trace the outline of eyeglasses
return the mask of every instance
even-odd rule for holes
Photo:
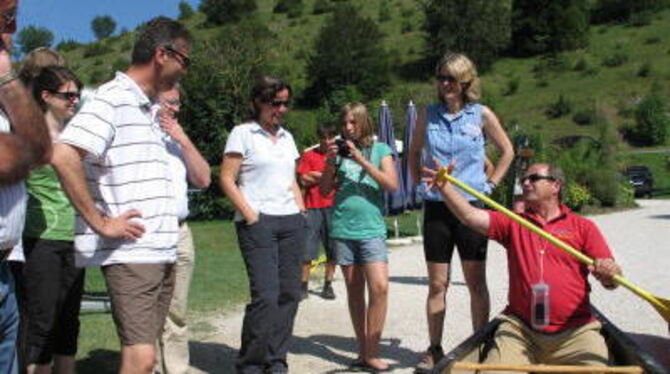
[[[271,105],[271,106],[277,108],[281,106],[289,107],[291,103],[289,100],[284,101],[280,100],[273,100],[268,103]]]
[[[52,91],[48,91],[54,95],[58,96],[68,101],[80,100],[81,96],[82,95],[78,92],[66,92]]]
[[[437,75],[436,76],[436,80],[441,83],[445,83],[446,82],[451,83],[455,83],[459,81],[454,77],[450,75],[445,75],[439,74]]]
[[[180,99],[168,99],[166,100],[161,100],[161,104],[165,104],[173,106],[180,106],[181,104],[181,103]]]
[[[525,176],[521,178],[521,182],[522,184],[526,182],[526,181],[530,181],[531,183],[535,183],[541,180],[557,181],[555,180],[557,179],[553,176],[545,175],[534,174],[530,174]]]
[[[179,56],[178,60],[182,67],[186,69],[191,65],[192,61],[189,57],[182,53],[178,51],[173,47],[168,45],[164,46],[164,48],[169,52],[174,55]]]

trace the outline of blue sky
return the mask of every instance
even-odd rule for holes
[[[55,37],[54,45],[62,40],[73,39],[80,42],[89,42],[95,39],[90,26],[91,20],[97,15],[111,15],[117,23],[116,33],[124,27],[130,30],[134,29],[138,24],[159,15],[174,17],[178,16],[178,5],[181,0],[19,0],[18,24],[19,30],[23,27],[30,25],[45,27],[53,32]],[[196,10],[200,0],[187,0]]]

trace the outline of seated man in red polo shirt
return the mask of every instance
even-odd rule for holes
[[[507,249],[509,280],[508,304],[501,317],[503,321],[495,334],[495,343],[488,355],[485,363],[523,365],[538,364],[573,365],[607,365],[608,351],[603,338],[599,333],[600,325],[593,316],[590,310],[588,275],[589,271],[608,289],[616,288],[611,276],[622,273],[619,267],[614,261],[611,252],[598,228],[589,220],[573,213],[561,202],[561,192],[565,182],[563,172],[558,168],[548,164],[534,164],[529,167],[521,181],[525,211],[522,216],[586,255],[596,259],[595,266],[587,267],[543,238],[527,229],[501,213],[475,208],[464,199],[462,193],[446,182],[437,182],[437,187],[441,192],[447,205],[461,222],[499,242]],[[434,178],[435,170],[424,169],[427,177]]]

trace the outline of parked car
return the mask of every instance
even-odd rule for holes
[[[635,196],[640,196],[651,197],[653,189],[653,176],[651,172],[648,167],[644,166],[631,166],[626,169],[625,174],[629,182],[634,189]]]

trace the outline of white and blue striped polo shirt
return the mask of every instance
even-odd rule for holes
[[[94,266],[121,263],[170,263],[175,261],[178,230],[175,195],[170,173],[166,148],[162,139],[163,133],[151,112],[152,103],[136,83],[125,74],[117,72],[116,77],[99,88],[91,100],[86,102],[82,108],[66,127],[59,140],[87,151],[84,163],[88,187],[98,209],[108,216],[115,217],[131,209],[139,210],[143,217],[134,220],[144,225],[146,232],[137,240],[107,239],[94,232],[81,216],[77,216],[75,242],[77,266]]]

